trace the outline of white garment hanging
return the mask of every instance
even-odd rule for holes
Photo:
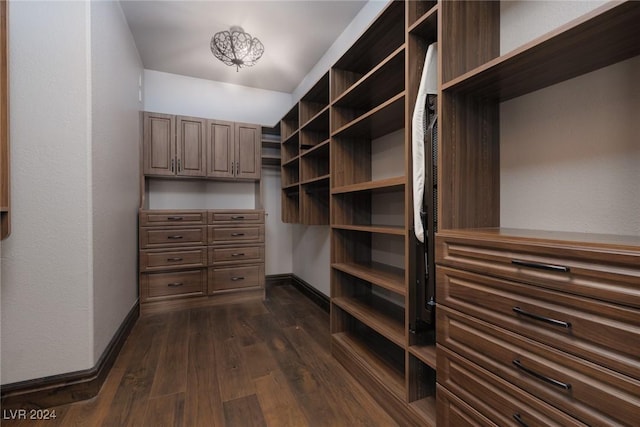
[[[437,43],[434,43],[429,46],[427,51],[412,120],[412,142],[413,186],[414,221],[415,235],[420,242],[424,242],[424,233],[422,221],[420,214],[423,200],[425,180],[424,141],[427,117],[426,100],[428,94],[437,94],[438,85],[437,82]]]

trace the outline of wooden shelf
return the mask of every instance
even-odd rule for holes
[[[299,141],[299,133],[297,129],[285,139],[283,139],[282,144],[285,145],[293,144],[297,145]]]
[[[593,11],[509,53],[496,58],[443,84],[442,89],[447,92],[461,92],[483,97],[495,98],[502,101],[517,97],[635,56],[640,55],[640,2],[630,1],[622,4],[608,3]]]
[[[283,163],[282,162],[282,167],[291,167],[299,163],[299,157],[297,156],[293,158]]]
[[[435,344],[431,345],[414,345],[409,347],[409,352],[432,369],[436,369],[436,348]]]
[[[405,345],[404,322],[398,320],[384,312],[376,309],[370,306],[366,303],[356,298],[348,297],[331,298],[332,303],[336,305],[358,320],[389,340],[403,349]]]
[[[385,102],[338,129],[333,133],[333,137],[362,138],[374,139],[400,129],[404,128],[404,118],[405,108],[404,104],[405,91],[399,93]]]
[[[328,174],[325,175],[305,180],[300,182],[301,185],[326,185],[328,190],[330,175]]]
[[[327,139],[326,140],[302,152],[300,156],[303,158],[313,156],[319,156],[323,157],[328,156],[330,141],[331,140]]]
[[[426,39],[435,41],[437,38],[437,13],[439,8],[437,4],[436,4],[419,18],[414,23],[409,26],[408,31],[411,34],[417,35],[421,37]]]
[[[368,73],[363,76],[332,103],[332,107],[346,107],[356,109],[370,109],[383,102],[404,89],[404,75],[405,45],[403,44]]]
[[[334,263],[330,266],[335,269],[356,277],[393,292],[399,295],[406,295],[406,288],[404,282],[404,270],[394,267],[378,263],[363,264],[355,263]]]
[[[283,186],[282,189],[283,191],[290,192],[293,190],[299,191],[299,183],[296,182],[289,185]]]
[[[262,165],[274,166],[278,166],[281,164],[281,160],[280,156],[272,155],[262,155]]]
[[[400,227],[376,225],[341,225],[333,224],[332,227],[334,229],[357,231],[380,234],[394,235],[403,236],[405,235],[405,231],[404,227]]]
[[[261,142],[263,147],[266,148],[280,148],[281,145],[280,138],[276,139],[278,140],[265,139],[263,138]]]
[[[431,396],[410,403],[409,405],[411,409],[417,413],[424,421],[424,427],[436,427],[436,401],[435,397]]]
[[[394,191],[403,188],[405,185],[405,177],[395,177],[381,180],[370,181],[333,188],[331,191],[332,194],[339,194],[366,191]]]
[[[329,106],[325,105],[321,110],[301,126],[300,130],[324,131],[328,131],[329,113]]]
[[[332,345],[337,347],[352,361],[356,363],[361,368],[365,370],[367,374],[376,380],[379,385],[400,398],[404,398],[405,394],[404,385],[404,373],[396,370],[387,363],[350,333],[346,332],[332,334]]]

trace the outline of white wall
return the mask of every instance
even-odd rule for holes
[[[267,246],[267,250],[265,254],[265,270],[267,275],[284,274],[293,272],[292,261],[292,228],[291,224],[286,224],[281,221],[281,193],[280,168],[269,167],[262,169],[263,199],[263,206],[266,215],[265,220],[265,237]]]
[[[501,104],[501,226],[523,228],[618,234],[640,235],[640,145],[638,139],[640,124],[637,113],[640,109],[640,56]],[[519,2],[502,5],[502,51],[507,51],[598,6],[602,2]]]
[[[89,141],[92,133],[88,119],[91,106],[90,97],[89,4],[84,2],[11,2],[9,9],[10,91],[10,121],[11,157],[12,234],[2,244],[2,381],[8,383],[90,368],[94,363],[93,342],[93,308],[91,302],[91,178]]]
[[[93,259],[94,361],[98,359],[137,300],[137,210],[139,202],[139,157],[140,113],[143,104],[139,99],[139,81],[142,77],[143,67],[119,2],[107,1],[95,1],[90,3],[91,8],[92,104],[92,185],[93,229]]]
[[[272,126],[276,124],[292,105],[291,94],[247,87],[150,70],[144,70],[144,76],[145,98],[144,102],[145,110],[170,114],[183,115],[257,124]]]

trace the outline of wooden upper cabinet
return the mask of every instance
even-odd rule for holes
[[[207,162],[207,177],[229,178],[233,178],[235,169],[234,148],[234,123],[230,122],[215,120],[207,120],[207,151],[208,155]]]
[[[236,165],[235,174],[236,178],[256,179],[260,179],[261,169],[261,126],[257,125],[241,123],[235,123],[235,137],[236,141],[235,148],[235,153]]]
[[[199,118],[177,116],[177,136],[176,151],[177,163],[176,167],[177,175],[186,176],[195,176],[204,177],[206,173],[206,120]]]
[[[168,176],[176,175],[176,149],[175,138],[176,116],[157,113],[144,113],[143,162],[143,170],[145,175]]]
[[[145,176],[181,176],[209,178],[258,180],[261,175],[261,126],[257,125],[191,117],[145,112],[144,117],[143,158],[143,172]]]

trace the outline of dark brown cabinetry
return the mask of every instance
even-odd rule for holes
[[[154,113],[144,113],[143,166],[144,174],[150,176],[182,176],[205,177],[205,166],[206,157],[205,152],[205,119]]]
[[[144,116],[143,157],[143,172],[145,176],[172,177],[171,176],[228,179],[259,180],[261,173],[261,127],[257,125],[172,115],[158,113],[146,112]]]
[[[141,210],[139,214],[140,226],[140,298],[143,308],[154,302],[174,300],[186,297],[195,297],[244,290],[264,290],[264,212],[259,210],[172,210],[168,211],[150,210]]]

